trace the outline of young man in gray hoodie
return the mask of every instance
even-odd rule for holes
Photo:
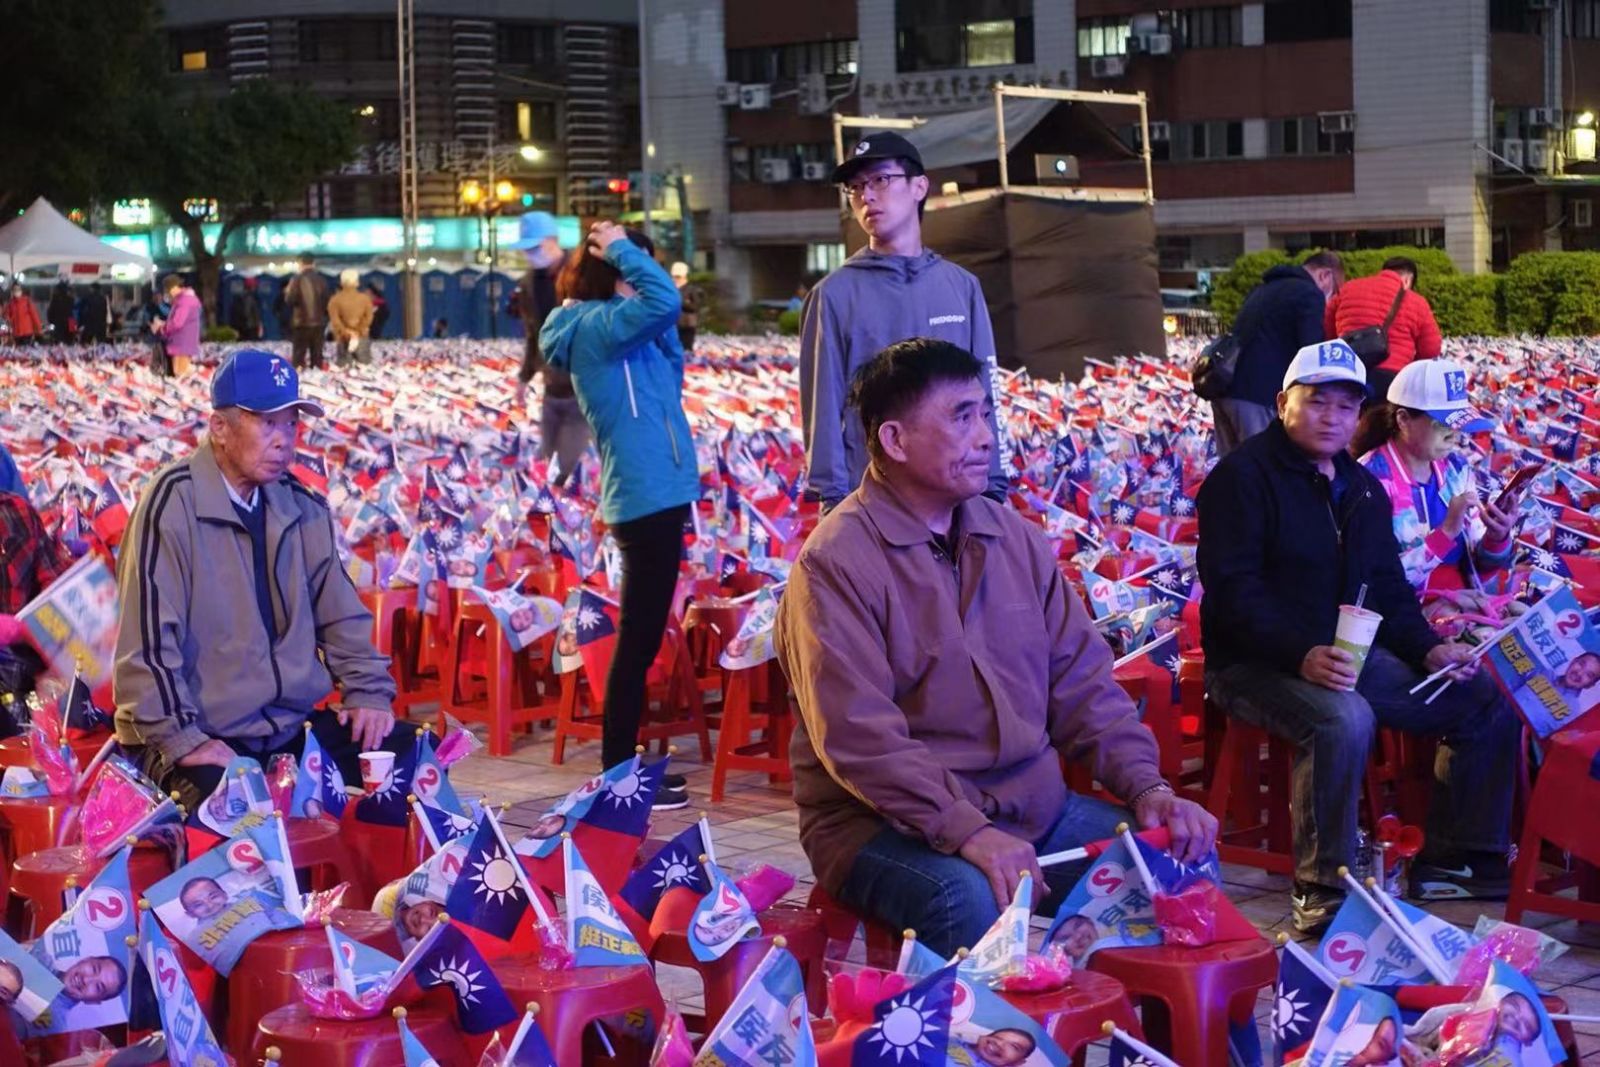
[[[992,400],[996,365],[995,347],[988,311],[976,277],[922,246],[921,219],[930,186],[917,148],[898,133],[869,133],[834,171],[831,180],[846,187],[853,215],[870,242],[814,287],[803,304],[799,369],[802,421],[807,453],[808,488],[828,511],[859,485],[868,460],[861,419],[846,403],[855,371],[888,346],[917,336],[946,340],[974,354],[988,366],[987,385]],[[1006,472],[1010,457],[1007,439],[998,432],[992,410],[987,414],[998,443],[986,495],[1003,501],[1009,485]]]

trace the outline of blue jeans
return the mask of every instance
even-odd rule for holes
[[[946,855],[887,826],[859,852],[838,895],[840,903],[895,930],[915,929],[919,940],[941,956],[948,957],[961,947],[971,948],[997,920],[1000,912],[989,879],[979,868],[958,855]],[[1040,856],[1112,837],[1118,823],[1132,820],[1127,810],[1094,798],[1070,793],[1052,828],[1034,846]],[[1088,867],[1087,860],[1045,869],[1050,894],[1037,912],[1050,915]]]

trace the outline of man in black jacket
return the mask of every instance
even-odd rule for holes
[[[537,456],[542,460],[556,459],[559,485],[570,485],[578,469],[578,462],[589,444],[590,430],[577,401],[571,375],[563,369],[550,366],[543,358],[539,343],[539,332],[546,318],[559,302],[556,296],[556,282],[568,259],[560,245],[555,218],[546,212],[528,212],[521,217],[519,240],[511,246],[523,250],[529,266],[513,294],[511,314],[522,319],[525,331],[525,354],[517,376],[514,398],[518,409],[525,405],[527,387],[536,373],[542,375],[544,388],[539,417],[540,434]]]
[[[1519,723],[1487,675],[1478,674],[1467,646],[1442,642],[1426,621],[1400,563],[1389,498],[1379,482],[1345,452],[1367,393],[1363,364],[1343,341],[1330,341],[1301,349],[1286,372],[1276,401],[1279,418],[1216,466],[1199,492],[1199,575],[1205,590],[1201,612],[1208,692],[1228,714],[1291,741],[1299,748],[1294,777],[1295,927],[1308,933],[1326,926],[1343,899],[1338,867],[1352,864],[1362,777],[1378,726],[1442,737],[1423,855],[1412,865],[1412,896],[1503,898],[1508,888],[1508,826]],[[1365,585],[1365,606],[1384,617],[1364,665],[1333,643],[1340,605],[1353,603]],[[1460,663],[1447,690],[1430,704],[1408,692],[1422,675]]]
[[[1267,270],[1261,283],[1249,294],[1235,319],[1233,333],[1241,346],[1234,377],[1226,397],[1212,402],[1219,457],[1227,455],[1242,442],[1263,430],[1274,419],[1276,399],[1285,370],[1300,348],[1323,341],[1324,305],[1343,281],[1343,265],[1337,253],[1321,251],[1300,265],[1283,265]]]

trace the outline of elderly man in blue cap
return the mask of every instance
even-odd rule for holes
[[[560,245],[556,220],[548,212],[531,212],[521,216],[519,238],[511,247],[523,250],[529,266],[513,297],[513,311],[522,318],[526,336],[525,356],[517,376],[516,403],[520,407],[525,403],[527,386],[537,372],[543,374],[544,392],[540,412],[539,458],[546,460],[555,455],[561,484],[569,482],[589,441],[591,431],[579,408],[570,373],[547,364],[539,347],[539,333],[547,316],[557,306],[556,281],[568,258]]]
[[[338,764],[347,781],[360,780],[358,753],[382,748],[400,755],[414,742],[414,729],[397,726],[390,707],[396,690],[385,658],[372,647],[372,620],[342,565],[327,503],[290,475],[300,415],[322,416],[322,406],[300,395],[297,373],[287,358],[247,348],[231,355],[213,377],[209,434],[188,457],[161,469],[143,490],[119,558],[120,624],[114,678],[116,736],[164,790],[175,791],[190,810],[214,791],[231,759],[245,754],[265,763],[278,752],[300,757],[308,720],[326,754]],[[337,684],[342,708],[334,714],[312,714]]]

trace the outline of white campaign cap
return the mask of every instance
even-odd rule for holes
[[[1337,339],[1305,346],[1298,351],[1287,369],[1282,386],[1285,391],[1295,384],[1317,385],[1339,382],[1349,382],[1361,386],[1364,392],[1370,393],[1365,367],[1355,352],[1346,342]]]
[[[1451,360],[1435,358],[1414,361],[1399,371],[1389,388],[1386,398],[1391,404],[1424,412],[1453,430],[1466,433],[1475,433],[1493,430],[1495,423],[1469,404],[1468,375],[1463,365]]]

